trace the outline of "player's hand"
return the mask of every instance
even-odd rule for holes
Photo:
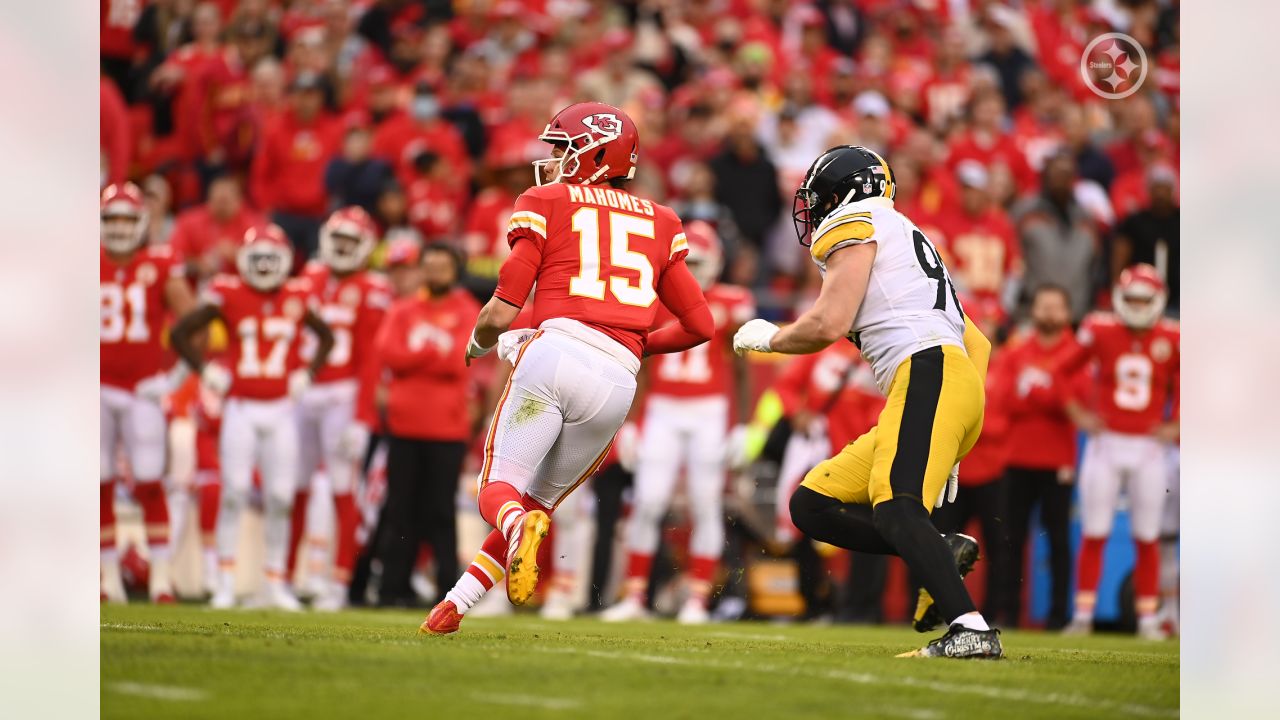
[[[640,432],[637,425],[632,422],[626,422],[619,430],[615,438],[614,444],[618,452],[618,461],[620,466],[628,472],[634,472],[639,453]]]
[[[1074,412],[1069,414],[1072,421],[1079,429],[1090,435],[1095,435],[1104,429],[1103,423],[1100,417],[1095,413],[1091,411],[1082,409],[1078,409]]]
[[[1160,441],[1172,444],[1178,442],[1180,435],[1180,423],[1175,420],[1161,423],[1155,429],[1153,434]]]
[[[339,438],[337,450],[341,457],[349,461],[358,462],[363,460],[366,452],[370,436],[370,430],[364,423],[354,422],[344,428]]]
[[[472,359],[482,357],[492,351],[496,345],[488,347],[483,347],[478,344],[473,329],[473,333],[468,342],[465,355],[465,364],[469,367]]]
[[[291,399],[296,400],[311,387],[312,381],[312,377],[310,371],[306,369],[298,369],[290,373],[288,377],[288,393]]]
[[[742,325],[735,334],[733,340],[733,349],[739,355],[744,355],[747,351],[771,352],[770,342],[780,329],[777,325],[762,319],[753,319]]]
[[[748,426],[744,424],[738,424],[733,427],[728,435],[726,442],[726,449],[725,462],[730,469],[737,470],[743,468],[748,464],[747,445],[749,430]]]
[[[205,364],[201,372],[200,380],[203,385],[219,397],[225,396],[229,390],[232,383],[232,376],[229,370],[216,362],[210,362]]]
[[[530,328],[508,331],[503,333],[499,336],[496,347],[499,357],[513,365],[523,345],[531,339],[536,333],[535,329]]]
[[[179,387],[188,375],[188,368],[184,362],[179,362],[169,371],[156,374],[139,382],[135,387],[134,392],[139,398],[152,403],[159,404]]]
[[[952,469],[944,486],[940,492],[935,504],[935,508],[941,508],[944,503],[954,503],[958,494],[958,469],[959,467],[958,462]]]

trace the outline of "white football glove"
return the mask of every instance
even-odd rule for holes
[[[941,508],[944,503],[954,503],[957,497],[958,491],[958,469],[959,467],[958,462],[953,468],[950,473],[946,483],[940,492],[935,504],[935,508]]]
[[[521,348],[530,339],[536,334],[537,330],[531,328],[508,331],[501,334],[498,339],[496,346],[499,357],[514,365]]]
[[[290,398],[296,400],[311,387],[312,381],[312,377],[310,371],[306,369],[298,369],[291,372],[288,377],[288,394]]]
[[[745,467],[748,461],[747,454],[747,443],[749,432],[748,426],[744,424],[738,424],[733,427],[727,437],[725,461],[729,468],[736,470]]]
[[[215,362],[209,362],[202,368],[200,379],[202,384],[216,395],[220,397],[225,396],[229,390],[232,383],[232,374],[228,369]]]
[[[619,463],[622,468],[628,472],[634,472],[639,453],[640,433],[636,423],[626,422],[619,430],[615,438],[614,443],[617,450]]]
[[[370,436],[370,430],[365,424],[358,422],[353,422],[344,429],[339,438],[337,450],[340,456],[348,461],[359,462],[363,460],[365,455]]]
[[[733,349],[737,354],[742,355],[749,351],[771,352],[771,342],[774,336],[780,329],[777,325],[762,319],[753,319],[742,325],[737,331],[733,339]]]
[[[134,391],[139,398],[152,403],[159,404],[179,387],[186,378],[189,373],[187,365],[180,361],[169,371],[158,373],[141,381],[135,386]]]
[[[483,357],[493,350],[496,345],[488,347],[483,347],[478,344],[473,329],[473,333],[469,339],[465,354],[468,367],[470,364],[470,360],[476,358]]]

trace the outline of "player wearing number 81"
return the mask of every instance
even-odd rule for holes
[[[1137,550],[1134,585],[1139,634],[1146,639],[1164,639],[1157,617],[1160,568],[1159,535],[1168,486],[1167,453],[1179,434],[1179,394],[1180,331],[1177,321],[1162,318],[1166,297],[1165,283],[1153,266],[1140,264],[1124,270],[1113,290],[1114,313],[1094,313],[1085,318],[1077,335],[1075,351],[1061,361],[1060,373],[1068,375],[1090,364],[1096,368],[1095,397],[1089,399],[1097,414],[1073,400],[1067,403],[1068,414],[1090,434],[1081,462],[1080,501],[1083,538],[1078,562],[1075,612],[1067,633],[1082,634],[1091,630],[1103,552],[1119,503],[1120,489],[1124,486],[1129,500],[1131,531]]]
[[[332,331],[316,313],[317,303],[312,282],[305,278],[289,279],[293,253],[282,229],[269,225],[248,230],[237,254],[238,276],[217,275],[203,292],[202,303],[178,321],[171,332],[175,350],[190,367],[199,372],[203,384],[218,395],[226,395],[219,441],[219,457],[223,486],[215,534],[220,568],[212,606],[223,608],[234,606],[234,568],[241,516],[247,505],[255,465],[260,472],[264,497],[266,603],[289,611],[301,608],[284,579],[291,512],[298,473],[299,443],[294,404],[326,362],[334,343]],[[220,318],[228,327],[230,368],[206,361],[194,343],[194,334]],[[298,352],[303,325],[315,333],[318,343],[309,367],[300,367]]]
[[[534,163],[536,186],[519,196],[507,230],[512,252],[502,266],[495,295],[482,310],[466,352],[467,362],[495,348],[515,366],[497,405],[485,440],[478,499],[481,516],[495,528],[466,572],[421,626],[424,633],[445,633],[457,630],[463,614],[506,574],[508,599],[519,606],[533,594],[538,580],[537,548],[549,530],[549,513],[601,464],[631,405],[642,355],[681,351],[710,339],[714,324],[702,291],[684,261],[689,247],[679,219],[671,209],[631,194],[623,188],[633,178],[638,155],[638,130],[625,112],[604,103],[572,104],[553,117],[539,138],[552,145],[552,158]],[[516,318],[536,281],[531,330],[500,336]],[[650,333],[661,302],[678,321]]]
[[[796,195],[794,214],[798,234],[825,277],[818,300],[793,324],[781,329],[763,320],[750,320],[735,335],[734,350],[804,354],[817,352],[846,335],[858,345],[887,401],[874,428],[810,471],[789,502],[794,524],[812,538],[857,551],[901,556],[927,590],[917,614],[916,629],[929,629],[934,615],[951,623],[947,634],[912,654],[929,657],[1001,657],[1000,639],[977,611],[960,577],[976,560],[976,543],[962,535],[943,537],[934,530],[928,514],[955,492],[955,468],[980,436],[985,403],[984,381],[991,344],[964,315],[947,270],[930,240],[905,216],[893,208],[894,176],[885,159],[863,147],[837,146],[815,159]]]

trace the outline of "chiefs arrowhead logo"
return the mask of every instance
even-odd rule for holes
[[[583,124],[595,132],[606,135],[616,135],[620,133],[622,129],[622,124],[619,118],[613,113],[599,113],[587,117],[582,120]]]

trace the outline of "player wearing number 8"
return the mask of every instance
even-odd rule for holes
[[[162,400],[178,386],[185,371],[165,349],[163,336],[169,316],[184,313],[195,303],[181,266],[168,247],[146,247],[147,219],[140,190],[131,183],[109,185],[101,194],[100,271],[100,384],[101,451],[100,470],[102,598],[114,602],[126,601],[116,550],[114,507],[118,459],[121,450],[134,480],[132,490],[142,510],[151,557],[150,594],[154,601],[173,601],[168,573],[169,519],[162,479],[166,466],[167,432]]]
[[[175,350],[189,366],[199,372],[203,383],[218,395],[226,395],[218,449],[223,483],[216,533],[220,570],[212,605],[227,608],[235,605],[234,570],[240,518],[247,504],[255,464],[260,472],[264,494],[266,603],[292,611],[300,607],[285,582],[284,572],[299,453],[294,403],[327,360],[335,341],[329,327],[316,313],[316,295],[310,279],[288,277],[292,262],[291,246],[280,227],[269,225],[248,230],[237,253],[238,276],[217,275],[204,291],[201,304],[177,321],[171,333]],[[228,326],[230,369],[205,360],[194,342],[194,335],[218,318]],[[303,325],[316,334],[317,348],[308,367],[299,367],[298,351]]]
[[[1090,365],[1096,370],[1096,381],[1089,386],[1097,395],[1068,402],[1067,409],[1075,422],[1090,434],[1081,462],[1080,498],[1083,539],[1078,560],[1075,611],[1068,632],[1085,633],[1091,630],[1103,552],[1119,504],[1120,490],[1124,487],[1129,500],[1131,530],[1137,551],[1134,585],[1139,634],[1149,639],[1163,638],[1157,618],[1160,554],[1158,539],[1167,490],[1168,472],[1165,461],[1170,443],[1178,440],[1180,333],[1177,321],[1162,318],[1166,296],[1165,283],[1153,266],[1142,264],[1124,270],[1113,291],[1114,313],[1095,313],[1085,318],[1077,335],[1078,349],[1062,361],[1060,371],[1064,376]]]
[[[976,559],[976,543],[964,536],[941,537],[932,526],[928,513],[948,495],[954,500],[955,467],[980,437],[985,403],[984,385],[990,344],[964,314],[946,268],[931,241],[892,204],[895,193],[892,169],[880,155],[863,147],[838,146],[817,157],[796,194],[793,216],[801,243],[807,245],[824,278],[818,301],[793,324],[781,329],[760,319],[747,322],[734,338],[735,350],[811,354],[846,336],[858,344],[887,400],[875,427],[809,472],[789,502],[794,525],[813,538],[856,551],[900,555],[925,587],[917,610],[916,629],[930,629],[935,615],[951,623],[947,634],[913,654],[925,656],[1001,657],[1000,639],[977,611],[960,577]]]
[[[485,442],[478,497],[481,516],[495,528],[466,572],[422,625],[423,633],[455,632],[463,614],[506,574],[510,601],[522,605],[533,593],[538,580],[537,548],[549,530],[549,512],[597,469],[631,406],[642,355],[682,351],[710,339],[714,324],[701,289],[684,262],[689,247],[679,219],[671,209],[626,192],[625,185],[634,175],[639,150],[636,126],[622,110],[602,103],[578,103],[562,110],[547,125],[540,138],[552,146],[552,157],[535,163],[535,186],[518,197],[507,232],[512,251],[502,266],[495,295],[482,310],[466,352],[467,362],[499,346],[515,367],[497,405]],[[532,330],[498,343],[529,297],[535,281],[538,289],[532,300]],[[661,301],[678,322],[650,333]]]

